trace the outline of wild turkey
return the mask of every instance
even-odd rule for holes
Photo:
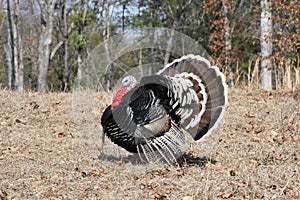
[[[123,79],[120,87],[115,94],[111,105],[107,107],[102,116],[101,123],[103,127],[104,136],[106,135],[116,144],[133,153],[137,153],[142,161],[151,162],[155,162],[160,161],[170,163],[176,162],[177,158],[183,153],[186,142],[183,132],[186,131],[197,141],[201,140],[204,136],[209,135],[216,127],[220,121],[223,115],[227,101],[227,88],[224,76],[216,66],[212,66],[208,60],[200,56],[192,55],[188,55],[173,61],[155,75],[142,77],[138,83],[131,74]]]

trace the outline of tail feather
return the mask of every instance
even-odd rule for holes
[[[191,55],[187,55],[175,60],[164,68],[157,74],[160,74],[174,77],[179,75],[189,73],[194,75],[200,79],[198,79],[199,85],[203,84],[205,90],[204,92],[207,96],[207,100],[204,107],[200,104],[199,109],[190,116],[190,120],[198,120],[198,125],[193,127],[189,126],[185,126],[190,123],[185,122],[181,125],[185,129],[190,133],[195,140],[199,140],[203,138],[203,136],[208,135],[214,130],[219,123],[223,116],[227,102],[227,87],[224,75],[220,71],[218,67],[212,66],[208,60],[200,56]],[[197,94],[200,100],[202,94]],[[204,111],[200,111],[204,109]],[[201,112],[201,116],[199,113]]]

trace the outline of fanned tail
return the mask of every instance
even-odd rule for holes
[[[224,115],[225,107],[227,103],[227,87],[223,73],[221,73],[218,67],[212,66],[210,62],[206,59],[200,56],[192,55],[187,55],[175,60],[164,68],[158,74],[174,77],[180,77],[185,79],[193,83],[193,88],[199,99],[199,104],[189,105],[194,107],[193,112],[185,121],[181,123],[181,127],[188,131],[192,136],[195,140],[199,140],[205,136],[210,134],[217,126]],[[184,108],[183,108],[181,112],[184,112]]]

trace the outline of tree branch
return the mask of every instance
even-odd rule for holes
[[[54,48],[51,53],[50,58],[51,60],[53,58],[58,50],[64,43],[64,41],[60,41]]]

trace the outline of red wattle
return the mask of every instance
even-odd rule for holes
[[[123,96],[124,96],[126,92],[126,88],[124,87],[120,87],[115,94],[113,98],[111,106],[111,110],[112,110],[119,105],[121,101]]]

